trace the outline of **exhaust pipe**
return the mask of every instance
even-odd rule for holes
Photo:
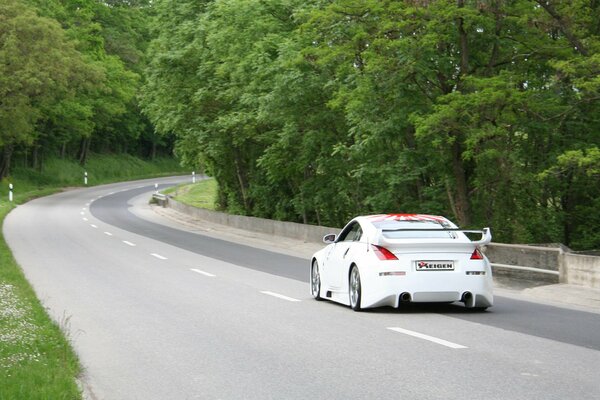
[[[472,293],[467,291],[463,293],[461,302],[462,301],[465,305],[465,307],[470,308],[474,307],[474,298],[472,294]]]
[[[409,302],[411,301],[411,297],[410,293],[406,292],[404,292],[400,294],[400,301],[403,302]]]

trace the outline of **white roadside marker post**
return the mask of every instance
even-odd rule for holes
[[[13,185],[11,182],[9,185],[9,202],[12,202],[13,200]]]
[[[192,183],[195,184],[196,182],[196,180],[195,171],[192,171]]]
[[[158,185],[156,182],[154,186],[155,186],[155,193],[158,194]]]
[[[84,185],[86,185],[87,187],[88,183],[88,174],[86,170],[84,173]]]

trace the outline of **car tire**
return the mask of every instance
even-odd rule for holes
[[[353,265],[349,277],[349,299],[350,307],[355,311],[361,311],[361,298],[362,290],[359,271],[358,267],[355,265]]]
[[[320,273],[317,261],[314,260],[311,267],[311,294],[314,299],[318,300],[322,299],[320,295],[321,284]]]

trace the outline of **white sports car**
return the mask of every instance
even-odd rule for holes
[[[348,223],[339,235],[331,234],[323,238],[327,246],[313,255],[310,270],[311,294],[316,300],[329,299],[349,306],[356,311],[366,308],[384,306],[399,307],[400,303],[415,302],[463,302],[467,308],[483,310],[493,305],[493,287],[490,263],[479,248],[492,240],[489,228],[481,230],[461,230],[448,219],[438,216],[415,214],[389,214],[357,217]],[[481,234],[481,239],[473,241],[466,234]]]

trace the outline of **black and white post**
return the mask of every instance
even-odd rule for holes
[[[11,182],[9,185],[9,202],[12,202],[13,200],[13,185]]]
[[[196,182],[196,180],[195,171],[192,171],[192,183],[195,184]]]
[[[88,183],[88,174],[86,170],[84,173],[84,185],[86,185],[87,187]]]
[[[154,186],[155,188],[155,193],[158,194],[158,185],[156,182]]]

